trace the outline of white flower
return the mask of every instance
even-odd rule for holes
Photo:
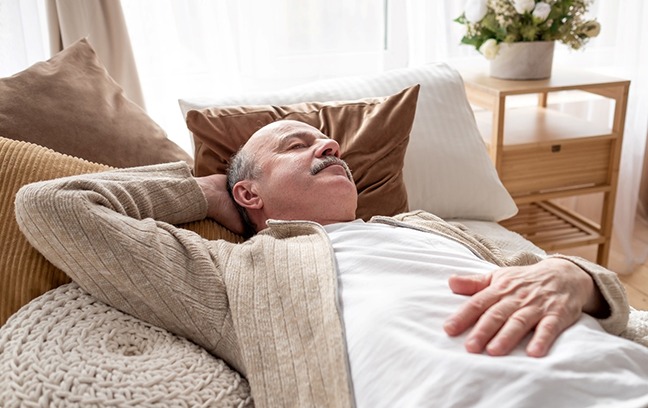
[[[477,23],[483,19],[487,12],[487,0],[467,0],[464,9],[464,13],[465,17],[469,22],[473,23]]]
[[[533,10],[532,14],[534,21],[537,24],[544,22],[548,17],[552,7],[548,4],[543,2],[538,2]]]
[[[586,36],[590,38],[598,36],[600,32],[601,28],[600,24],[596,21],[592,20],[585,23],[582,27],[582,31]]]
[[[491,58],[498,54],[499,43],[514,43],[524,41],[559,41],[573,49],[579,49],[594,37],[600,36],[601,25],[594,19],[587,20],[588,10],[595,0],[461,0],[465,7],[461,14],[453,20],[463,25],[466,31],[460,42],[467,44],[472,44],[482,54]],[[496,39],[497,43],[484,41],[491,38]]]
[[[485,59],[491,60],[495,58],[499,50],[499,45],[495,39],[487,39],[479,48],[479,52],[484,55]]]
[[[534,9],[535,5],[535,0],[511,0],[515,9],[517,13],[522,14],[528,13],[532,11]]]

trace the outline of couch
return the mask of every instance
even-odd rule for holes
[[[359,195],[358,217],[367,219],[375,215],[393,215],[413,208],[427,210],[445,219],[454,220],[483,235],[487,235],[507,250],[543,251],[496,223],[517,213],[516,205],[497,177],[477,129],[458,73],[446,64],[435,64],[372,75],[329,80],[271,93],[180,100],[180,107],[195,147],[193,156],[183,152],[140,108],[128,100],[103,67],[87,40],[82,40],[53,57],[11,77],[0,79],[0,178],[1,198],[0,324],[0,406],[249,406],[254,404],[246,380],[232,368],[191,341],[137,319],[94,299],[33,249],[20,232],[13,218],[13,196],[26,183],[77,174],[182,160],[192,165],[195,176],[225,171],[230,155],[260,126],[282,118],[299,119],[318,127],[341,144],[345,159],[353,168]],[[208,219],[180,225],[208,239],[223,239],[242,243],[243,238]],[[648,315],[633,309],[629,325],[623,336],[648,346]]]

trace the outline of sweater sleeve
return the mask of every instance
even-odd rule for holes
[[[103,302],[152,324],[192,340],[241,370],[241,366],[232,360],[238,353],[223,346],[235,344],[225,287],[214,246],[195,233],[170,225],[202,219],[206,216],[207,201],[185,163],[179,162],[70,177],[31,184],[23,187],[16,196],[16,218],[20,228],[32,245],[51,262],[66,273],[85,290]]]

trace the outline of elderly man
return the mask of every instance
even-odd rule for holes
[[[306,124],[282,120],[258,130],[233,160],[227,190],[224,175],[192,178],[185,164],[177,163],[66,178],[27,186],[18,193],[16,205],[17,219],[30,242],[92,295],[126,312],[193,340],[247,376],[257,406],[394,406],[588,406],[600,401],[626,401],[631,407],[648,404],[648,354],[640,346],[603,332],[619,333],[626,327],[628,306],[615,274],[583,260],[563,257],[540,258],[526,252],[505,257],[497,248],[425,212],[414,212],[394,217],[375,217],[369,224],[355,219],[357,196],[351,173],[341,159],[337,143]],[[243,244],[205,240],[193,233],[170,225],[211,216],[238,233],[244,230],[237,211],[258,234]]]

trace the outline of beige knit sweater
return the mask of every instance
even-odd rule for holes
[[[338,303],[336,275],[333,251],[324,229],[316,223],[271,221],[266,230],[243,244],[234,244],[224,241],[207,241],[194,233],[171,225],[205,218],[207,208],[206,199],[184,163],[172,163],[61,179],[33,184],[22,188],[16,198],[16,216],[22,230],[33,245],[89,293],[118,309],[192,340],[223,359],[248,378],[257,406],[353,406],[354,402],[343,329]],[[497,248],[427,213],[415,212],[394,218],[378,217],[374,221],[401,225],[443,235],[467,245],[476,255],[500,265],[532,263],[539,260],[534,254],[526,253],[504,256]],[[572,259],[592,275],[611,307],[611,317],[600,321],[607,330],[617,335],[626,327],[628,308],[623,289],[613,273],[585,261]]]

